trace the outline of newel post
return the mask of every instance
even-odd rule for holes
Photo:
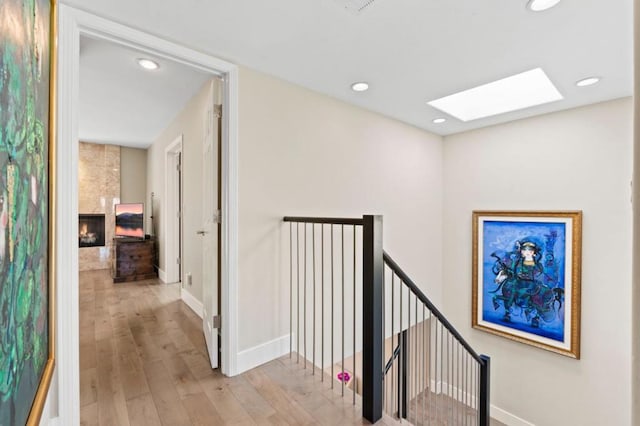
[[[363,417],[373,424],[382,417],[383,409],[384,339],[383,308],[383,281],[384,271],[382,225],[382,216],[376,215],[364,215],[363,220],[363,341],[363,369],[362,374],[363,386],[362,403]]]

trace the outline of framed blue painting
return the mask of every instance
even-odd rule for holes
[[[0,425],[39,425],[54,367],[55,339],[54,230],[55,118],[55,36],[56,0],[1,0],[0,5],[0,341]]]
[[[582,213],[578,211],[544,211],[524,212],[502,211],[473,211],[472,327],[578,359],[580,355],[580,290]]]

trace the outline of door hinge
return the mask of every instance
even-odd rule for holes
[[[220,224],[221,222],[221,212],[220,210],[216,210],[214,213],[213,218],[213,222],[217,224]]]
[[[181,263],[181,259],[179,257],[175,259],[177,260],[176,261],[179,266]]]
[[[217,118],[221,118],[222,116],[222,105],[220,104],[215,104],[214,107],[214,116]]]
[[[221,327],[221,319],[220,315],[214,315],[213,318],[213,328],[218,329],[222,328]]]

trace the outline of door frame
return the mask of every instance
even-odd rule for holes
[[[55,375],[47,403],[57,408],[59,424],[79,424],[80,403],[79,364],[79,328],[78,247],[76,238],[78,231],[78,192],[79,64],[79,46],[80,34],[114,42],[170,59],[219,76],[224,80],[222,168],[222,292],[222,373],[229,376],[238,374],[238,201],[238,66],[203,53],[168,41],[60,3],[58,11],[57,138],[57,152],[58,164],[55,177],[57,231],[56,252],[69,254],[55,260],[55,275],[58,283],[56,299],[59,306],[56,324],[58,338]]]
[[[165,187],[164,185],[164,232],[165,249],[164,252],[164,270],[159,270],[159,278],[166,283],[184,282],[181,275],[181,269],[175,260],[179,258],[183,262],[181,251],[182,245],[181,216],[171,217],[175,210],[172,206],[178,205],[180,213],[183,211],[180,194],[182,190],[180,179],[176,180],[177,176],[175,172],[177,164],[176,159],[178,154],[182,154],[183,136],[181,133],[170,145],[165,148],[164,155]],[[176,245],[168,242],[176,242],[180,243]]]

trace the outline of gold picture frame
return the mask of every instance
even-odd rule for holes
[[[56,338],[55,334],[56,314],[55,193],[56,78],[57,0],[3,0],[0,4],[0,117],[2,132],[0,139],[0,282],[0,326],[4,331],[0,353],[0,370],[3,374],[0,389],[0,424],[16,424],[39,425],[55,366]]]
[[[472,327],[519,342],[578,359],[580,355],[581,266],[582,211],[473,211],[472,226],[473,249],[472,270]]]

